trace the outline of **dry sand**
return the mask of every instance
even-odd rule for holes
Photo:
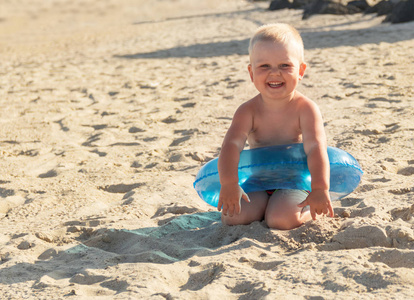
[[[13,299],[273,299],[414,299],[414,86],[414,23],[396,25],[380,24],[383,18],[372,15],[334,16],[315,16],[303,21],[299,10],[265,11],[268,4],[229,0],[105,0],[11,0],[0,3],[0,168],[0,299]],[[355,192],[334,204],[336,218],[324,217],[291,231],[270,230],[260,221],[247,226],[223,227],[218,212],[199,199],[192,186],[195,175],[204,162],[218,155],[222,139],[236,107],[256,93],[247,74],[247,43],[256,26],[275,21],[290,22],[302,32],[306,47],[307,74],[299,89],[317,102],[323,112],[329,145],[346,150],[358,159],[365,172],[362,182]]]

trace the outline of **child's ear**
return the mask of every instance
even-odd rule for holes
[[[305,71],[307,67],[306,63],[302,63],[300,66],[299,71],[299,77],[300,75],[299,79],[301,80],[303,78]]]
[[[253,81],[253,76],[252,65],[250,64],[249,63],[248,68],[249,73],[252,83]]]

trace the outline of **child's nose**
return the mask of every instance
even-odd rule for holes
[[[271,69],[271,73],[278,74],[280,73],[280,69],[278,67],[274,67],[272,68]]]

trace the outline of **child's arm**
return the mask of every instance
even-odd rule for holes
[[[232,216],[240,213],[240,202],[241,198],[248,202],[250,201],[247,195],[238,184],[238,165],[240,157],[240,153],[244,148],[248,135],[252,127],[252,115],[249,110],[247,102],[236,111],[231,125],[225,136],[222,146],[218,161],[218,168],[221,187],[218,205],[218,211],[222,210],[224,215]]]
[[[329,159],[327,153],[327,145],[323,122],[319,109],[316,104],[307,100],[305,106],[300,116],[300,124],[302,131],[304,148],[307,158],[308,167],[311,175],[311,192],[305,201],[298,205],[301,207],[310,206],[310,212],[313,219],[316,219],[316,214],[328,214],[332,217],[334,215],[329,193],[330,170]]]

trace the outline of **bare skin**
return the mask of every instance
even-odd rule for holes
[[[329,162],[326,150],[326,139],[321,114],[316,104],[295,89],[302,78],[307,66],[300,60],[295,43],[282,43],[267,41],[259,41],[253,48],[251,55],[251,62],[248,67],[250,76],[257,89],[259,94],[239,107],[235,114],[231,125],[224,139],[218,164],[221,186],[218,208],[222,213],[222,222],[229,225],[242,224],[247,224],[257,220],[265,220],[269,227],[281,229],[289,229],[297,227],[319,214],[334,215],[329,195]],[[303,142],[309,168],[312,178],[311,184],[312,190],[308,196],[303,193],[278,191],[269,197],[265,191],[247,194],[242,190],[238,183],[237,167],[241,153],[247,141],[252,148]]]

